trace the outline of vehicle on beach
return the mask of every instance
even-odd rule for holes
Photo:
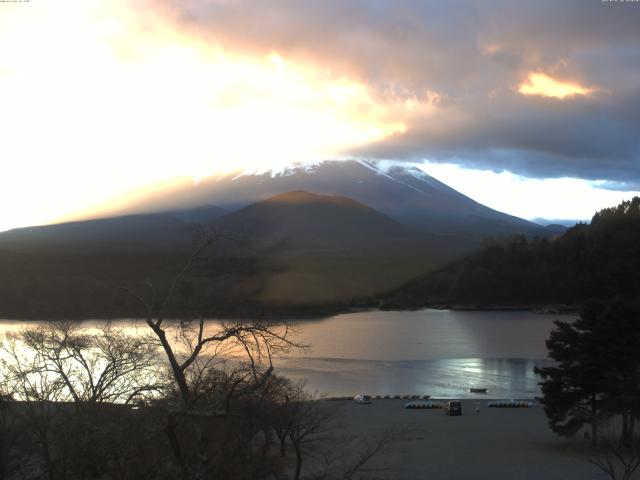
[[[449,416],[461,416],[462,414],[462,406],[460,401],[449,401],[445,406],[445,414]]]
[[[371,404],[371,397],[370,395],[360,394],[356,394],[354,398],[354,403],[361,404]]]

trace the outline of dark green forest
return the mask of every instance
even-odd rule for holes
[[[603,209],[594,215],[590,224],[579,223],[554,239],[515,236],[506,240],[487,240],[481,250],[432,273],[417,278],[391,294],[384,302],[387,308],[415,308],[423,306],[444,305],[458,307],[523,307],[553,305],[580,305],[591,299],[636,301],[640,293],[640,198],[636,197],[614,207]]]

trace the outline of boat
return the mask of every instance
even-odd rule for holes
[[[362,394],[356,394],[354,398],[354,402],[357,404],[371,404],[371,397],[370,395]]]
[[[473,387],[468,390],[472,393],[487,393],[487,388],[481,388]]]

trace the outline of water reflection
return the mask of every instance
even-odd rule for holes
[[[276,360],[277,371],[295,379],[306,380],[310,389],[332,395],[349,395],[359,391],[375,394],[429,394],[433,396],[469,396],[469,387],[487,388],[491,397],[530,397],[539,394],[538,380],[533,372],[533,367],[548,364],[545,342],[556,318],[568,319],[554,315],[541,315],[528,312],[490,312],[421,310],[413,312],[389,312],[375,311],[338,315],[320,320],[302,320],[295,322],[298,332],[296,340],[311,346],[310,350],[289,352],[289,357]],[[114,327],[123,328],[132,335],[149,334],[148,327],[140,320],[118,320],[111,322]],[[17,331],[35,323],[0,319],[0,334]],[[102,321],[81,321],[82,329],[92,330],[102,325]],[[204,334],[213,333],[219,326],[219,321],[209,320]]]
[[[292,355],[359,360],[420,360],[446,358],[525,358],[544,359],[548,356],[545,343],[553,326],[553,321],[560,318],[567,320],[573,317],[553,315],[542,315],[521,311],[457,311],[423,310],[411,312],[392,312],[374,311],[340,315],[321,320],[298,322],[301,340],[311,346],[311,352]]]
[[[441,359],[418,361],[401,361],[385,362],[361,360],[306,358],[302,362],[298,359],[288,358],[280,361],[278,370],[293,379],[306,381],[308,388],[321,394],[341,396],[352,395],[358,392],[365,392],[373,395],[416,394],[428,394],[434,397],[482,398],[482,395],[474,394],[469,392],[470,387],[487,388],[486,398],[531,398],[540,394],[538,379],[533,370],[537,366],[545,366],[550,364],[550,360],[532,359],[491,359],[483,358],[461,359]]]

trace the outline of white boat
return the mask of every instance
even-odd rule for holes
[[[358,404],[371,404],[371,397],[370,395],[362,394],[356,394],[354,398],[354,402]]]

